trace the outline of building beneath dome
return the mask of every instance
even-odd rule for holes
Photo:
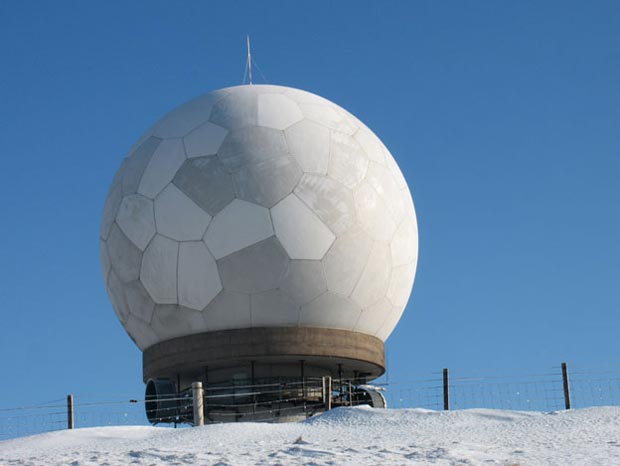
[[[105,204],[100,235],[100,252],[106,287],[115,310],[126,331],[143,352],[143,381],[169,380],[177,393],[199,380],[207,387],[251,386],[269,381],[305,381],[326,376],[364,383],[381,375],[385,369],[383,344],[399,320],[411,292],[417,261],[417,226],[413,202],[406,181],[388,149],[362,122],[334,103],[308,92],[280,86],[248,85],[213,91],[174,109],[145,133],[125,158],[114,179]],[[251,413],[243,413],[234,419],[252,419]],[[227,420],[214,414],[208,420]]]

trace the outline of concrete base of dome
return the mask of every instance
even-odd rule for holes
[[[211,385],[236,380],[249,380],[272,379],[276,377],[295,378],[331,376],[342,379],[368,381],[378,377],[385,372],[384,342],[374,336],[346,330],[305,327],[276,327],[272,328],[251,328],[226,330],[189,335],[161,342],[146,349],[143,354],[143,377],[145,382],[155,378],[166,378],[178,381],[179,388],[187,387],[195,380]]]

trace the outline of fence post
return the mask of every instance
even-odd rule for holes
[[[561,366],[562,370],[563,386],[564,397],[565,403],[565,409],[569,410],[571,407],[570,393],[568,373],[567,364],[566,362],[562,362]]]
[[[443,371],[443,400],[444,410],[449,410],[449,381],[448,368],[444,368]]]
[[[325,376],[322,378],[323,392],[323,401],[326,410],[331,410],[332,394],[332,381],[331,376]]]
[[[74,395],[71,394],[67,395],[67,428],[70,429],[74,429],[74,407],[73,396]]]
[[[349,402],[349,406],[353,406],[352,391],[352,384],[350,380],[348,382],[348,392]]]
[[[204,426],[204,402],[203,389],[202,382],[193,382],[192,385],[193,407],[193,426]]]

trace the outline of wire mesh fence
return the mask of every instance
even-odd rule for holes
[[[511,377],[464,377],[452,378],[448,384],[450,409],[486,408],[493,409],[525,410],[548,411],[564,409],[564,397],[561,377],[538,378],[534,376],[529,376],[533,379],[522,379]],[[436,379],[429,379],[422,382],[413,381],[402,384],[398,383],[391,383],[386,393],[389,406],[395,408],[404,408],[415,407],[439,410],[444,409],[444,388],[441,376]]]
[[[483,408],[534,411],[552,411],[565,409],[566,401],[561,365],[538,373],[527,373],[512,375],[451,376],[448,383],[449,401],[450,409]],[[620,364],[597,369],[574,367],[568,375],[569,395],[571,408],[611,405],[620,405]],[[390,408],[409,408],[414,407],[439,410],[444,409],[444,382],[441,371],[429,377],[384,383],[387,389],[385,394]]]
[[[83,397],[75,396],[74,413],[74,425],[79,428],[88,427],[115,426],[130,425],[149,425],[146,417],[145,404],[143,399],[119,398],[115,400],[104,400],[99,397]]]
[[[575,368],[571,373],[570,378],[572,406],[579,407],[613,405],[620,405],[620,369],[614,368],[610,368],[600,371],[589,370],[585,368]]]
[[[0,408],[0,440],[65,429],[69,428],[69,417],[66,397],[45,403],[36,405],[11,408]],[[110,401],[97,398],[77,397],[74,407],[74,426],[79,427],[92,427],[122,425],[147,425],[144,403],[136,400]]]
[[[64,397],[44,403],[30,406],[24,406],[0,409],[0,440],[67,428],[67,407]]]
[[[390,381],[375,381],[376,385],[382,388],[389,408],[421,408],[437,410],[445,409],[447,400],[450,409],[484,408],[516,410],[553,411],[565,409],[568,393],[571,408],[611,405],[620,405],[620,364],[600,368],[572,367],[568,379],[569,393],[565,392],[563,376],[559,366],[539,372],[507,375],[470,375],[452,374],[448,380],[441,371],[424,377]],[[205,386],[204,401],[207,422],[225,422],[241,420],[250,412],[252,419],[263,421],[281,420],[291,415],[311,416],[326,409],[318,380],[306,379],[299,382],[290,381],[275,383]],[[74,396],[73,412],[74,424],[78,428],[107,426],[150,425],[147,415],[151,400],[120,395]],[[0,440],[63,429],[68,427],[69,416],[65,397],[27,406],[0,408]],[[331,392],[332,406],[345,406],[365,403],[364,399],[352,395],[351,388],[361,381],[335,381]],[[169,409],[187,415],[165,415],[159,421],[177,420],[177,426],[183,426],[192,410],[192,397],[186,393],[167,398]],[[158,422],[151,411],[149,418]],[[171,427],[175,424],[159,424]]]

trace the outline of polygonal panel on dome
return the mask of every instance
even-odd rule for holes
[[[182,138],[195,128],[209,120],[212,113],[214,104],[226,96],[226,92],[221,90],[212,92],[199,97],[173,110],[157,123],[153,129],[154,135],[163,138]]]
[[[310,120],[303,120],[286,129],[285,134],[290,152],[300,165],[303,171],[307,173],[313,173],[326,174],[328,169],[330,136],[327,128],[317,123]]]
[[[279,290],[271,290],[261,293],[251,295],[251,314],[253,327],[288,326],[297,326],[299,319],[299,308],[291,298]]]
[[[107,198],[102,220],[100,249],[102,268],[113,305],[130,335],[143,350],[161,340],[199,332],[267,325],[294,325],[342,328],[387,338],[400,317],[410,291],[417,260],[417,227],[413,203],[403,175],[385,145],[354,116],[326,99],[304,91],[276,86],[239,86],[208,94],[172,111],[139,139],[118,171]]]
[[[152,156],[142,176],[138,190],[138,193],[153,199],[162,191],[167,184],[171,182],[176,172],[186,159],[185,153],[181,139],[168,139],[161,142]]]
[[[285,137],[283,132],[275,129],[251,126],[253,127],[245,127],[231,132],[225,139],[218,151],[218,157],[226,168],[232,172],[247,164],[258,163],[276,157],[284,157],[288,156],[288,148]]]
[[[398,189],[394,178],[390,171],[384,166],[371,162],[367,173],[366,180],[382,198],[386,207],[394,221],[399,224],[405,213],[405,207],[404,200],[399,189]]]
[[[233,179],[236,193],[238,198],[261,205],[268,208],[272,207],[283,198],[292,192],[302,175],[302,172],[298,164],[291,157],[279,157],[270,159],[254,164],[249,164],[243,167],[233,175]]]
[[[368,261],[360,278],[351,296],[351,298],[363,308],[367,308],[386,296],[391,274],[391,263],[389,246],[379,243],[375,243],[371,251]]]
[[[126,153],[123,159],[123,161],[127,158],[131,156],[135,150],[141,146],[148,138],[153,137],[153,134],[152,127],[150,127],[143,133],[141,135],[134,143]],[[118,176],[118,171],[117,174]]]
[[[372,335],[374,335],[382,328],[383,324],[392,312],[394,307],[386,298],[381,298],[379,301],[365,309],[363,309],[359,319],[354,329],[356,331]]]
[[[178,250],[179,246],[177,242],[164,237],[160,235],[156,235],[149,245],[144,253],[140,274],[140,278],[147,291],[156,303],[167,304],[177,303],[177,270]]]
[[[323,271],[323,267],[320,261],[302,260],[291,260],[288,271],[279,288],[292,299],[298,307],[299,306],[306,304],[316,298],[327,290],[327,286]]]
[[[291,259],[306,259],[321,260],[335,239],[335,236],[316,214],[311,211],[296,195],[291,194],[271,209],[273,223],[276,234]]]
[[[289,262],[289,258],[276,237],[274,236],[229,255],[217,261],[223,286],[228,291],[236,291],[254,293],[276,288],[286,274]]]
[[[123,323],[127,320],[129,308],[128,307],[125,296],[125,287],[124,285],[112,269],[108,275],[107,286],[106,288],[115,312],[120,321]]]
[[[395,267],[398,266],[412,263],[417,260],[418,250],[418,236],[417,227],[414,216],[407,216],[399,226],[396,231],[390,245],[391,248],[392,262]]]
[[[214,155],[217,153],[223,142],[228,132],[226,129],[212,123],[207,122],[189,133],[184,139],[185,148],[189,158],[196,157]]]
[[[410,295],[415,274],[416,266],[415,264],[409,264],[393,268],[387,293],[388,300],[396,307],[403,307],[405,306]]]
[[[306,118],[336,131],[351,135],[355,133],[358,128],[358,124],[347,115],[332,104],[327,105],[310,103],[311,104],[301,103],[299,105],[303,114]]]
[[[260,126],[283,130],[297,122],[303,118],[302,112],[294,101],[282,94],[270,93],[258,94],[258,125]]]
[[[211,122],[229,130],[249,126],[256,126],[257,122],[258,104],[257,91],[251,88],[235,88],[234,92],[219,101],[213,107],[210,119]]]
[[[139,279],[126,285],[125,290],[126,300],[130,314],[144,322],[150,322],[152,317],[155,304]]]
[[[137,192],[142,175],[152,156],[162,140],[155,137],[149,137],[127,158],[123,162],[121,169],[123,174],[122,185],[122,191],[124,195],[133,194]]]
[[[343,297],[328,291],[307,305],[302,306],[299,326],[305,326],[325,328],[332,328],[352,330],[358,320],[361,313],[360,307],[349,299]]]
[[[400,319],[405,308],[400,308],[394,307],[392,311],[388,316],[384,323],[374,336],[384,341],[387,339]]]
[[[232,177],[224,167],[216,156],[210,156],[208,157],[200,157],[187,160],[181,167],[177,173],[173,181],[174,185],[185,194],[200,207],[213,217],[232,201],[235,197]]]
[[[127,320],[123,325],[125,329],[132,339],[141,350],[144,350],[160,341],[160,338],[156,335],[148,324],[138,319],[131,315],[130,314]]]
[[[107,240],[111,228],[122,199],[122,186],[120,181],[113,183],[113,184],[108,193],[104,206],[100,228],[100,236],[102,239]]]
[[[203,316],[206,324],[206,331],[213,331],[240,328],[246,328],[251,327],[250,298],[248,294],[233,292],[222,290],[211,302],[203,312]]]
[[[295,194],[329,227],[331,231],[338,235],[349,229],[356,221],[355,202],[351,191],[339,183],[327,177],[323,176],[308,174],[304,174],[294,191]]]
[[[328,171],[328,175],[332,178],[340,182],[349,188],[353,188],[363,180],[366,175],[369,162],[365,153],[357,141],[351,136],[338,132],[332,131],[330,142],[330,154]]]
[[[203,242],[182,242],[179,247],[178,272],[178,292],[179,304],[195,310],[203,310],[211,300],[219,293],[222,288],[216,263]]]
[[[107,250],[107,244],[104,240],[100,239],[99,244],[100,259],[101,263],[102,271],[102,275],[105,283],[107,280],[108,273],[110,269],[110,262]]]
[[[357,226],[345,234],[338,237],[322,261],[327,282],[328,289],[344,296],[349,296],[352,292],[360,277],[368,260],[373,243],[366,232]]]
[[[230,89],[242,88],[246,88],[251,87],[251,89],[258,93],[262,94],[266,93],[277,94],[283,94],[287,88],[283,86],[279,85],[261,84],[252,84],[251,86],[247,85],[233,86],[225,89],[231,90]]]
[[[108,252],[112,268],[121,281],[128,282],[135,280],[139,277],[142,254],[140,250],[131,242],[115,223],[112,227],[108,240]]]
[[[204,237],[205,242],[216,259],[221,258],[267,238],[274,234],[268,209],[248,202],[236,199],[217,215],[213,218]]]
[[[155,216],[158,233],[179,241],[201,240],[212,217],[204,211],[173,184],[169,184],[155,200]]]
[[[320,96],[304,90],[293,88],[283,88],[285,95],[293,100],[299,104],[311,104],[329,106],[333,105],[332,102]]]
[[[366,230],[373,239],[383,241],[390,241],[396,229],[396,223],[389,213],[388,209],[383,199],[368,182],[363,181],[354,193],[358,218],[365,231]]]
[[[176,305],[156,305],[155,310],[151,324],[151,329],[163,340],[204,332],[206,326],[201,312]]]
[[[152,201],[141,195],[137,194],[124,197],[117,213],[116,221],[119,227],[132,242],[143,252],[149,242],[155,234],[155,221]]]
[[[364,125],[362,125],[359,130],[355,133],[354,137],[360,144],[369,158],[369,160],[382,165],[386,165],[384,147],[379,139],[369,128]]]

